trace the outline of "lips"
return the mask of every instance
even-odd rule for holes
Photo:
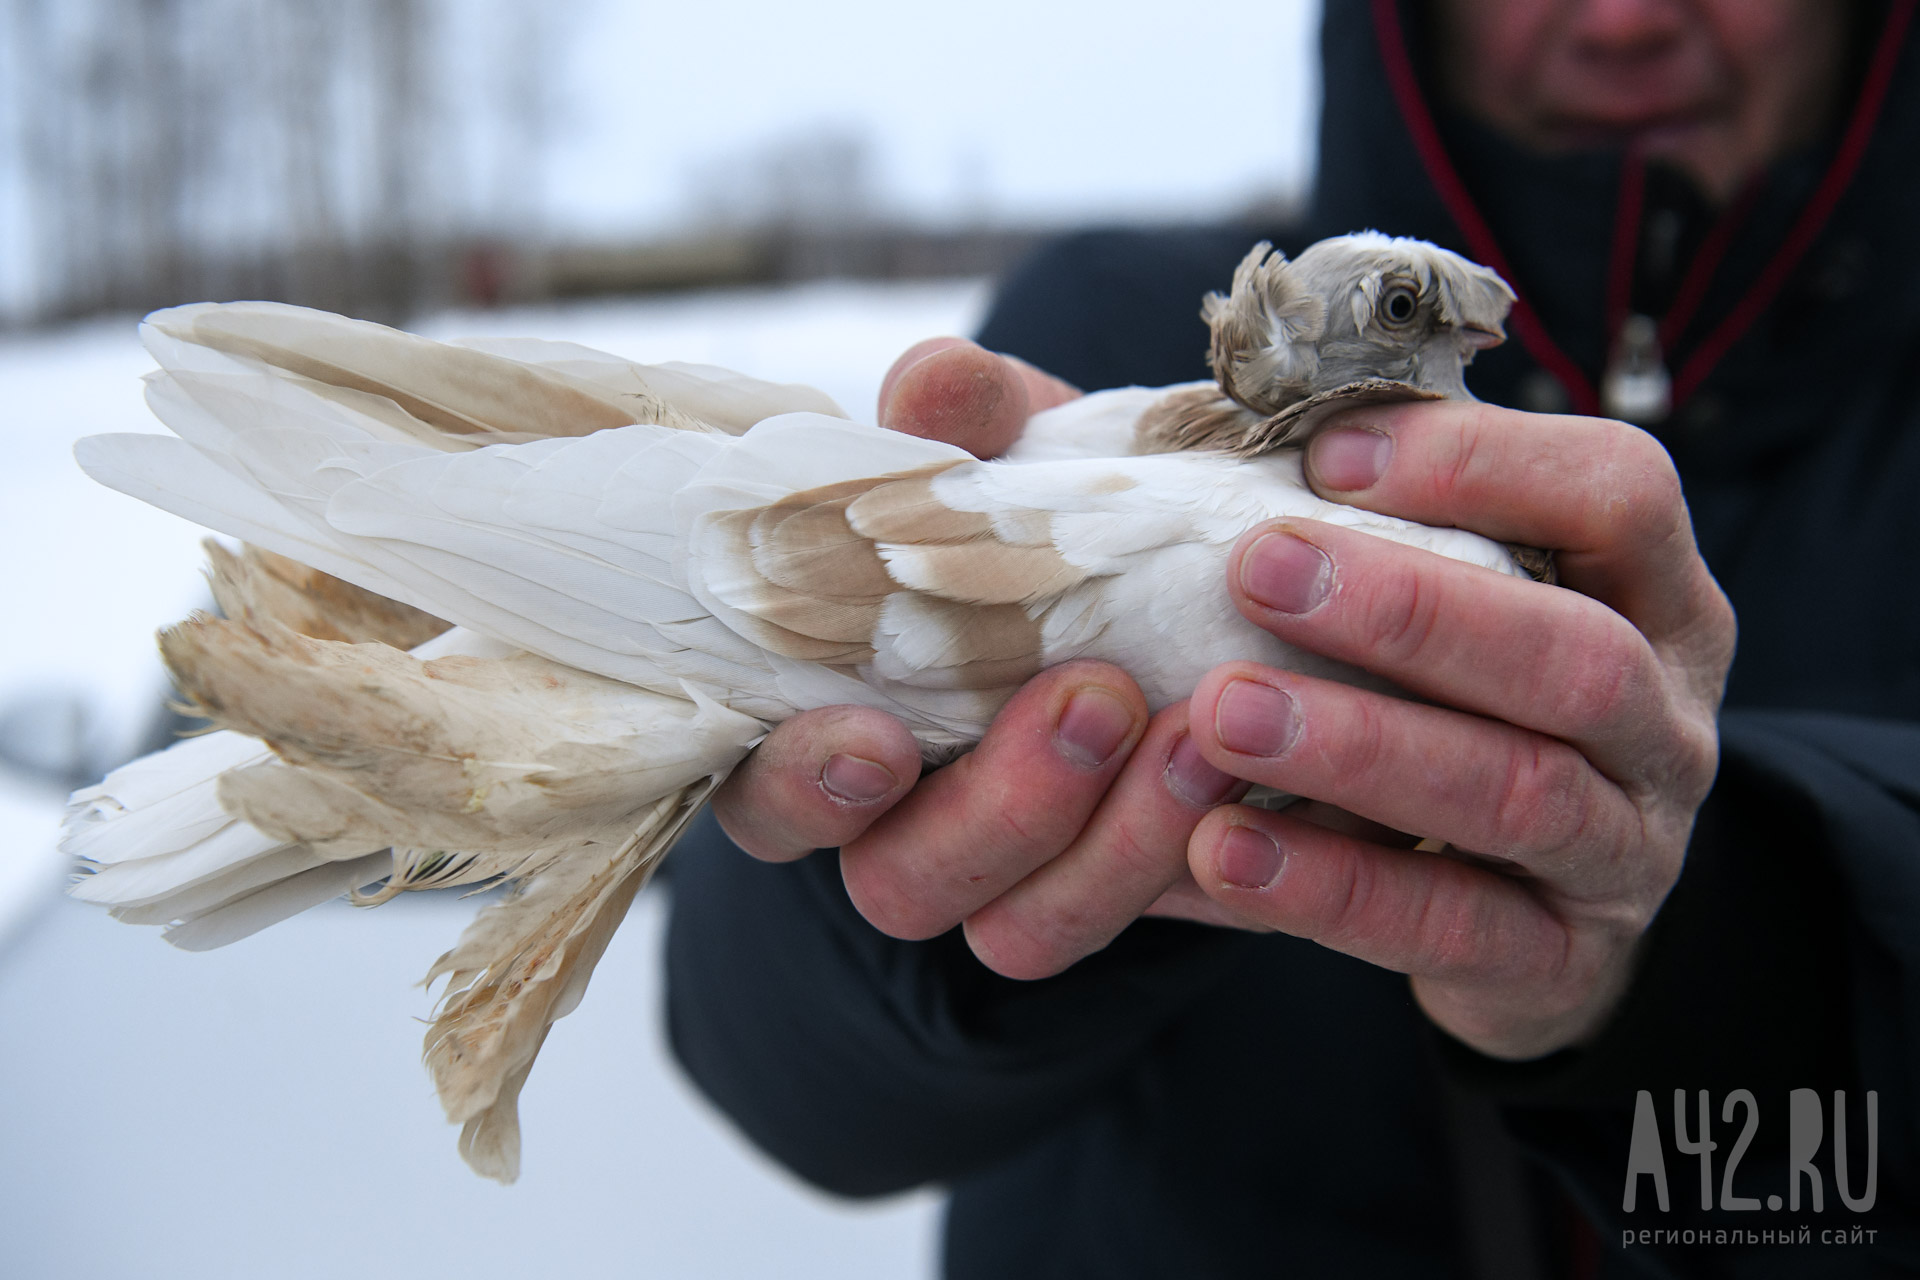
[[[1674,110],[1636,113],[1632,116],[1608,118],[1597,114],[1569,113],[1549,115],[1544,122],[1544,131],[1561,146],[1569,148],[1616,147],[1636,143],[1654,149],[1716,123],[1725,117],[1725,110],[1719,103],[1707,103]]]

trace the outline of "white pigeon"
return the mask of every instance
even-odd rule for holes
[[[209,543],[219,618],[201,615],[161,633],[162,651],[185,699],[219,728],[123,767],[73,797],[63,844],[87,870],[72,892],[191,950],[219,946],[347,891],[369,904],[407,889],[512,882],[428,974],[449,978],[424,1054],[469,1164],[505,1182],[520,1165],[516,1099],[551,1024],[573,1008],[634,895],[707,797],[774,724],[804,709],[855,702],[900,716],[935,760],[975,743],[1007,696],[1038,670],[1078,657],[1105,659],[1133,673],[1155,710],[1185,697],[1211,666],[1240,657],[1363,684],[1372,677],[1286,645],[1240,617],[1225,588],[1227,550],[1252,525],[1282,515],[1340,523],[1510,575],[1526,572],[1512,550],[1462,530],[1431,528],[1321,500],[1303,482],[1300,444],[1329,411],[1371,399],[1468,397],[1460,372],[1476,349],[1497,341],[1513,295],[1493,273],[1425,243],[1368,233],[1320,242],[1291,262],[1260,244],[1237,270],[1230,295],[1207,298],[1215,382],[1100,392],[1034,416],[1007,457],[982,462],[952,446],[852,422],[822,393],[692,365],[645,366],[569,344],[491,340],[444,345],[367,323],[276,304],[191,305],[147,317],[148,403],[176,435],[108,435],[81,440],[76,456],[94,479],[247,543],[238,553]]]

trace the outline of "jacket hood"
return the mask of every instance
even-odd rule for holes
[[[1784,453],[1814,431],[1839,398],[1892,395],[1905,379],[1865,376],[1875,369],[1920,373],[1920,259],[1912,240],[1920,224],[1920,185],[1912,161],[1920,152],[1920,40],[1910,19],[1916,0],[1892,0],[1855,9],[1857,58],[1832,132],[1774,165],[1749,191],[1695,312],[1664,353],[1669,370],[1705,371],[1703,377],[1680,379],[1672,416],[1651,429],[1695,476],[1750,467]],[[1478,259],[1467,217],[1480,217],[1545,343],[1525,340],[1525,318],[1516,314],[1515,339],[1477,360],[1468,382],[1486,400],[1520,407],[1577,409],[1598,383],[1610,340],[1607,316],[1610,251],[1627,163],[1620,149],[1541,156],[1441,104],[1424,66],[1428,5],[1406,0],[1326,0],[1322,36],[1324,94],[1317,184],[1307,223],[1312,239],[1367,228],[1424,238]],[[1683,253],[1696,252],[1720,218],[1675,175],[1653,173],[1646,183],[1688,216]],[[1837,191],[1828,216],[1809,229],[1806,211]]]

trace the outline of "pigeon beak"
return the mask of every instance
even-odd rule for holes
[[[1499,328],[1485,328],[1469,325],[1462,328],[1462,335],[1467,345],[1477,350],[1498,346],[1506,340],[1506,334]]]

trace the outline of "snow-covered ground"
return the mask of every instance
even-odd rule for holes
[[[428,997],[411,983],[458,934],[474,904],[417,894],[368,912],[332,904],[222,951],[190,955],[59,896],[58,790],[0,774],[0,1271],[23,1277],[417,1276],[908,1277],[932,1272],[936,1201],[926,1193],[878,1206],[846,1206],[804,1188],[749,1149],[679,1076],[665,1052],[659,1012],[660,902],[644,898],[600,965],[588,1000],[553,1033],[521,1104],[526,1143],[522,1182],[509,1190],[475,1179],[459,1161],[416,1055]],[[86,482],[70,461],[71,441],[90,432],[159,430],[140,403],[138,377],[150,364],[123,319],[0,343],[0,536],[13,551],[0,562],[0,735],[58,723],[64,706],[84,709],[76,734],[102,760],[136,742],[164,692],[150,633],[202,603],[197,528]],[[423,327],[436,336],[513,333],[576,341],[648,360],[699,360],[821,387],[869,421],[879,380],[894,354],[922,336],[969,331],[985,298],[984,285],[825,285],[438,317]]]

